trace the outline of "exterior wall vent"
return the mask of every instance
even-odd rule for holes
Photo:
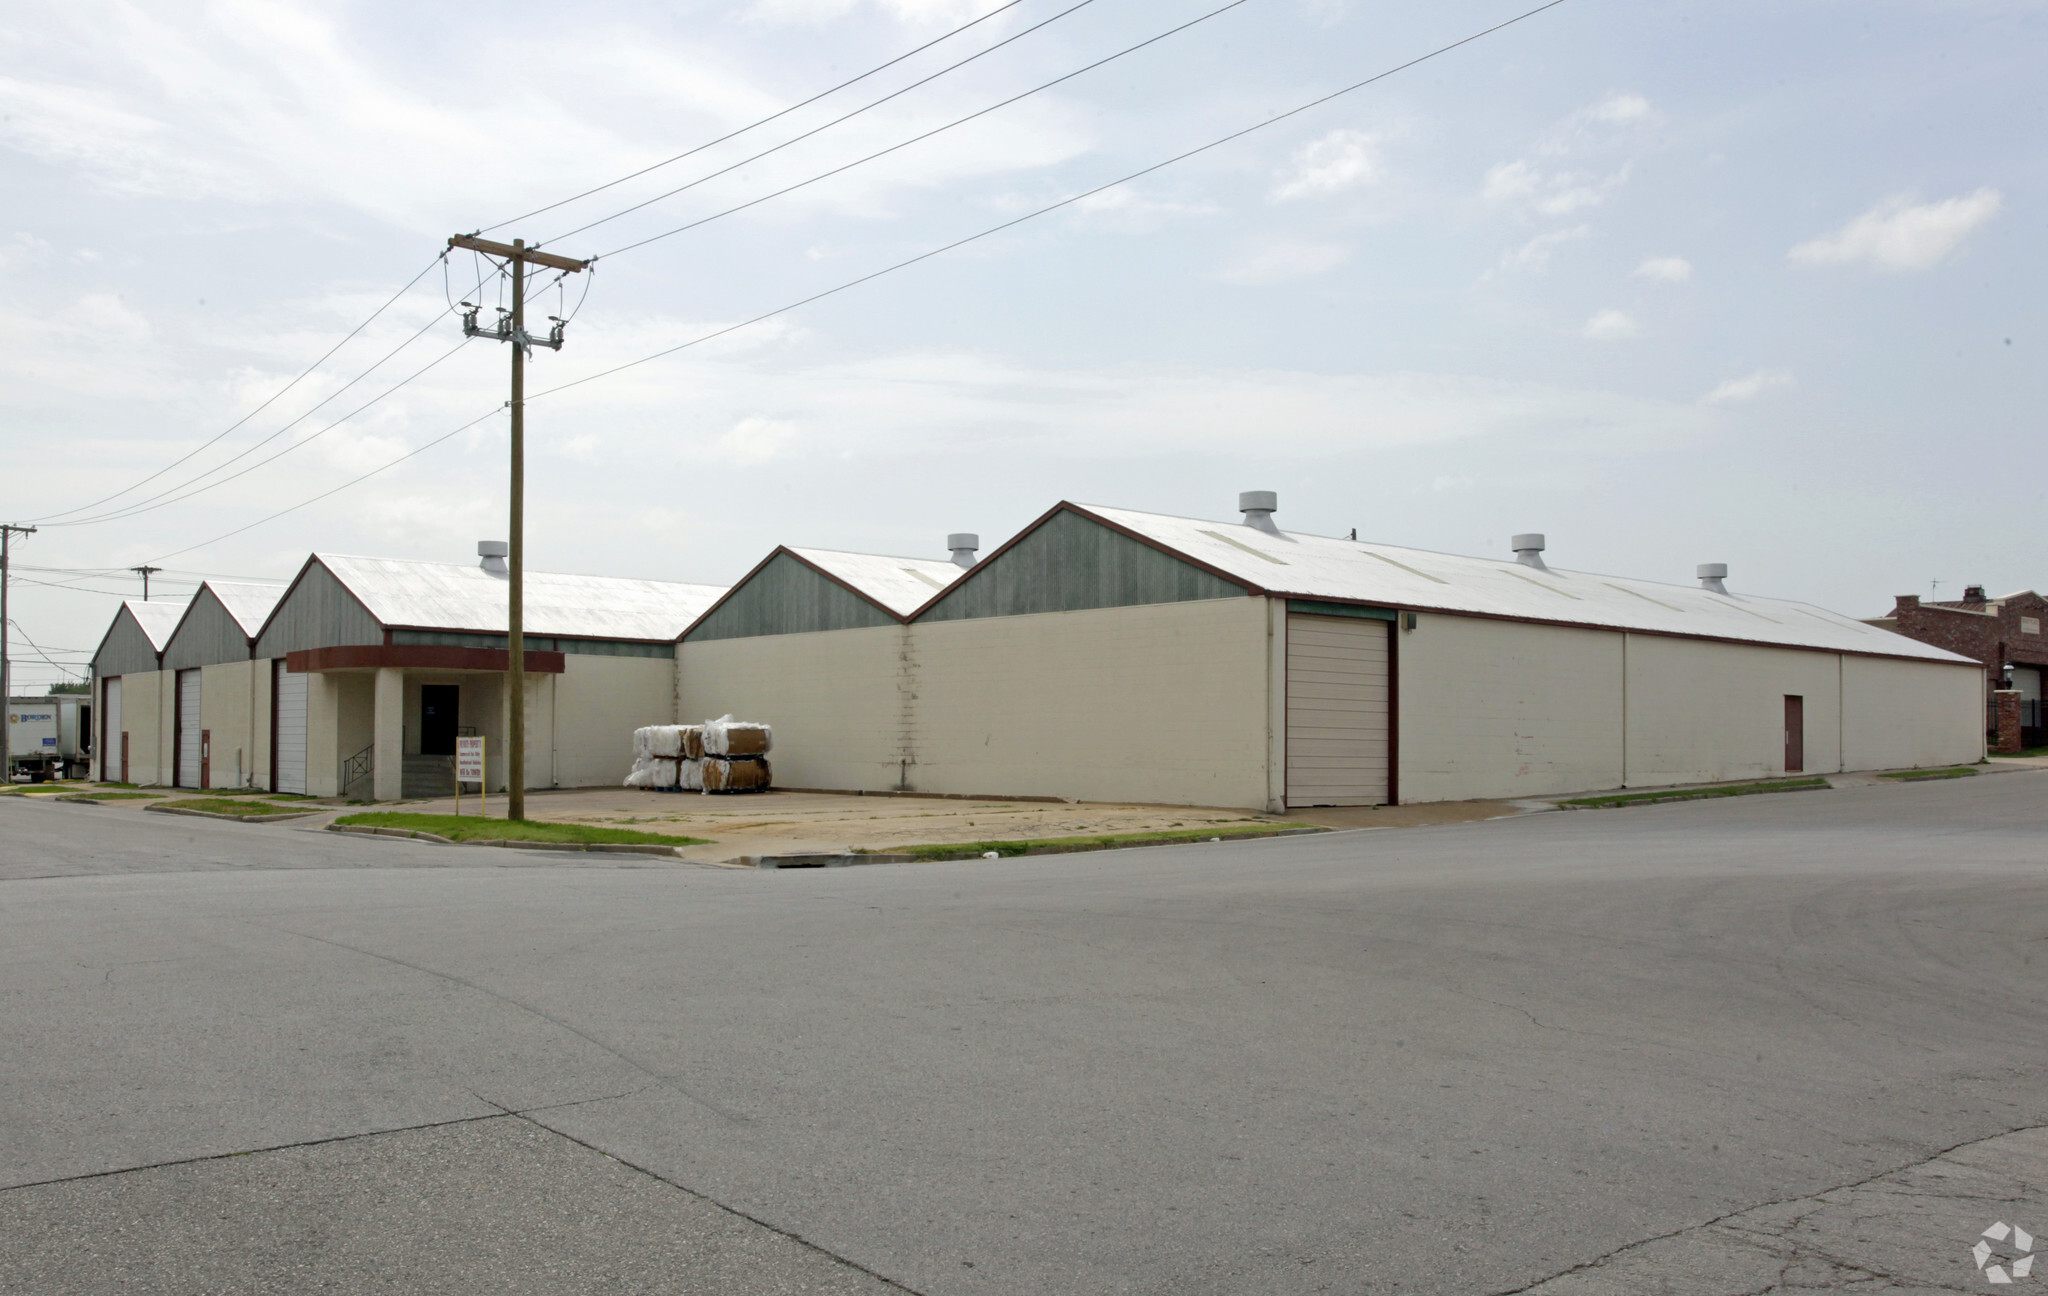
[[[1724,595],[1728,593],[1724,583],[1728,570],[1726,563],[1710,563],[1699,565],[1696,569],[1696,575],[1702,587],[1708,591]]]
[[[477,552],[481,559],[480,566],[487,574],[503,577],[509,577],[509,568],[506,560],[509,554],[509,543],[502,541],[480,541],[477,545]]]
[[[979,538],[977,533],[953,533],[948,535],[946,543],[954,563],[965,570],[974,566],[979,545]]]
[[[1542,533],[1524,533],[1512,536],[1511,547],[1519,563],[1544,571],[1549,571],[1541,555],[1546,547],[1546,539]]]
[[[1277,493],[1270,491],[1249,491],[1240,493],[1238,506],[1244,517],[1244,524],[1270,534],[1279,535],[1280,531],[1272,519],[1272,514],[1277,511]]]

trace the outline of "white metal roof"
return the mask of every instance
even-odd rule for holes
[[[1484,559],[1297,533],[1272,534],[1237,521],[1223,523],[1096,506],[1079,506],[1082,510],[1275,595],[1376,604],[1401,609],[1449,611],[1608,628],[1972,664],[1969,659],[1812,605],[1739,593],[1718,595],[1699,587],[1557,569],[1542,571],[1509,559]]]
[[[723,586],[527,571],[524,576],[523,629],[531,635],[638,640],[673,640],[724,592]],[[476,565],[324,554],[314,555],[384,626],[504,634],[508,628],[508,582]]]
[[[252,637],[256,635],[286,590],[286,585],[206,580],[203,587],[210,589],[245,633]]]
[[[790,551],[905,617],[964,575],[964,570],[948,559],[907,558],[792,547]]]
[[[163,650],[186,610],[188,604],[157,601],[130,600],[124,600],[124,604],[157,652]]]

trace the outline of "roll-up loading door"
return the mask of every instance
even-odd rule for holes
[[[308,674],[288,672],[282,659],[274,664],[274,708],[276,743],[273,761],[275,791],[304,794],[306,790],[307,711]]]
[[[199,788],[201,774],[201,733],[202,673],[197,668],[176,672],[176,738],[174,786],[188,788]]]
[[[1289,807],[1385,804],[1389,798],[1389,740],[1388,659],[1390,622],[1375,619],[1289,614],[1287,635],[1286,800]]]

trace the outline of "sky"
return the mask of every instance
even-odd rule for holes
[[[0,518],[41,527],[15,542],[10,631],[17,693],[78,672],[148,563],[154,597],[185,598],[201,575],[286,580],[313,550],[458,561],[506,533],[508,347],[463,337],[455,302],[495,315],[506,283],[447,236],[481,229],[598,262],[584,275],[537,279],[532,314],[570,318],[562,351],[536,350],[526,419],[529,568],[727,584],[780,544],[942,557],[948,532],[975,531],[990,550],[1062,499],[1232,521],[1240,490],[1276,490],[1281,527],[1464,554],[1507,554],[1511,534],[1545,532],[1552,566],[1690,583],[1697,563],[1727,562],[1731,588],[1878,617],[1898,595],[2041,587],[2048,207],[2048,4],[2010,0],[1569,0],[1129,183],[1099,188],[1517,18],[1541,0],[1017,0],[765,0],[469,6],[76,1],[9,9],[0,31]],[[785,307],[1081,194],[1091,196],[794,309]]]

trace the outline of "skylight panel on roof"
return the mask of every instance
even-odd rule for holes
[[[1203,529],[1200,533],[1222,542],[1275,565],[1288,565],[1286,561],[1216,531]]]

